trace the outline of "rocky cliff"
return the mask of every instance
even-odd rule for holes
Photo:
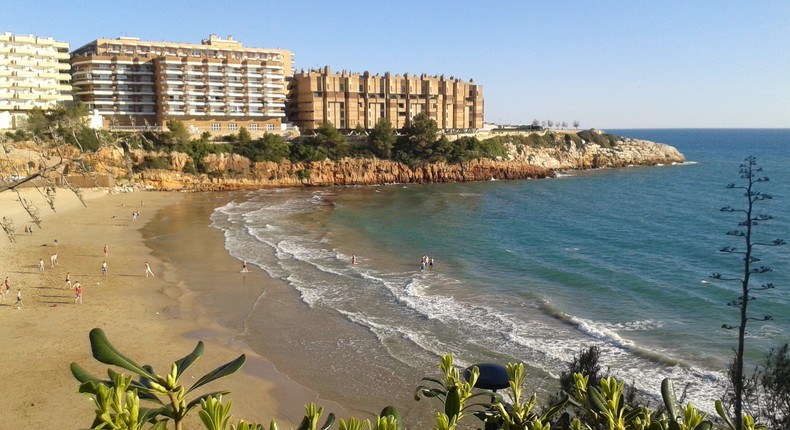
[[[306,186],[365,185],[396,183],[457,182],[492,180],[506,180],[553,177],[554,172],[519,161],[478,160],[460,165],[441,163],[419,165],[412,167],[394,161],[373,159],[349,159],[304,163],[284,163],[263,162],[253,163],[247,174],[235,169],[223,169],[231,164],[236,165],[244,159],[236,155],[228,157],[223,155],[209,155],[205,160],[210,172],[231,172],[221,175],[212,173],[200,175],[188,175],[172,170],[147,170],[135,175],[136,181],[149,188],[160,190],[215,190],[248,189],[265,187]],[[173,159],[178,160],[185,154],[174,155]]]
[[[237,154],[209,154],[201,161],[207,174],[184,174],[184,168],[193,161],[186,153],[155,153],[138,150],[126,152],[119,148],[103,148],[95,153],[83,154],[84,161],[96,174],[108,179],[102,183],[132,183],[159,190],[214,190],[247,189],[266,187],[304,186],[367,185],[393,183],[458,182],[493,180],[506,180],[553,177],[556,170],[567,170],[680,163],[684,161],[684,156],[671,146],[647,141],[604,135],[595,130],[577,134],[543,133],[538,140],[512,139],[503,136],[503,143],[509,154],[508,160],[477,160],[463,164],[427,163],[410,166],[389,160],[369,159],[344,159],[337,161],[294,163],[253,162]],[[15,148],[5,144],[0,171],[2,179],[15,172],[26,172],[29,164],[33,168],[48,164],[43,157],[30,154],[36,150],[34,146],[22,144]],[[134,172],[133,167],[142,163],[147,159],[158,159],[160,168]],[[69,147],[59,152],[73,157],[77,157],[76,148]],[[71,174],[71,166],[67,165],[59,173],[67,176]],[[53,157],[51,149],[47,157]]]

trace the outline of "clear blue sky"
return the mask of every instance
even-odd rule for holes
[[[486,122],[528,123],[533,120],[580,121],[583,128],[790,127],[790,1],[678,1],[451,1],[409,0],[385,1],[264,1],[144,0],[128,1],[0,0],[0,31],[51,37],[70,43],[72,50],[95,39],[134,36],[146,40],[198,43],[212,33],[233,36],[246,46],[288,49],[295,53],[296,69],[329,65],[335,70],[451,75],[483,84]]]

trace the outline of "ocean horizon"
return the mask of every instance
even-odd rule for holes
[[[244,340],[307,387],[311,385],[330,399],[366,405],[375,390],[414,392],[411,383],[431,374],[443,354],[452,353],[457,364],[525,362],[531,388],[545,395],[557,391],[556,378],[582,349],[598,346],[603,369],[659,400],[661,379],[671,376],[695,405],[709,412],[726,389],[725,375],[738,334],[721,328],[722,324],[737,325],[737,310],[725,305],[738,297],[739,284],[710,279],[711,272],[738,274],[738,257],[718,252],[724,246],[743,246],[725,233],[738,227],[738,216],[718,211],[722,206],[744,207],[743,194],[725,187],[739,180],[738,165],[752,154],[771,180],[758,187],[775,198],[757,204],[757,212],[774,216],[754,229],[759,241],[787,238],[790,225],[790,129],[630,129],[605,132],[673,145],[686,156],[686,164],[567,172],[556,179],[439,184],[395,184],[380,186],[262,190],[245,193],[213,211],[211,225],[223,232],[228,253],[288,284],[307,308],[301,318],[331,318],[332,324],[318,324],[316,337],[326,342],[285,339],[267,331],[267,317],[253,309],[244,329]],[[776,289],[753,293],[759,299],[749,304],[752,315],[773,315],[773,321],[749,322],[747,344],[749,369],[771,348],[790,341],[790,260],[786,247],[758,248],[760,262],[775,269],[753,282],[774,282]],[[291,342],[304,356],[272,356],[271,342]],[[435,260],[434,266],[421,270],[420,259],[426,254]],[[307,367],[319,367],[331,376],[319,380]]]

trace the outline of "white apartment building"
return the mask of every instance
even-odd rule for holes
[[[45,38],[28,35],[14,35],[7,32],[0,35],[0,129],[15,128],[29,110],[36,107],[46,109],[54,106],[59,102],[63,102],[72,100],[70,80],[69,43],[57,41],[50,37]]]
[[[244,126],[251,132],[280,130],[285,116],[286,77],[291,75],[292,54],[288,50],[253,48],[246,48],[230,36],[224,40],[212,35],[200,44],[141,41],[137,38],[98,39],[72,52],[72,70],[75,99],[82,101],[92,110],[104,118],[105,127],[120,129],[127,127],[165,126],[168,120],[178,119],[195,132],[207,131],[220,134],[234,133]]]

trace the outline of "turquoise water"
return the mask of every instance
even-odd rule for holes
[[[758,205],[758,210],[775,218],[756,227],[757,240],[790,239],[790,130],[611,130],[617,134],[672,144],[687,156],[687,164],[571,172],[556,179],[452,184],[396,185],[309,190],[256,191],[215,211],[212,224],[224,231],[229,252],[288,282],[314,311],[332,312],[375,335],[378,345],[363,350],[348,346],[355,356],[346,372],[385,353],[411,370],[435,366],[438,355],[452,352],[461,365],[483,362],[525,361],[535,377],[555,377],[580,349],[596,344],[602,351],[602,364],[647,393],[657,394],[663,376],[690,384],[690,398],[708,410],[723,391],[723,371],[731,358],[737,334],[720,328],[723,323],[737,324],[737,311],[725,304],[738,297],[739,284],[709,279],[710,273],[738,274],[739,258],[717,252],[724,246],[742,246],[725,232],[737,228],[737,215],[718,212],[724,206],[744,207],[745,200],[739,191],[726,189],[726,183],[738,181],[738,166],[747,155],[755,155],[771,181],[759,188],[775,197]],[[790,247],[760,248],[757,255],[775,271],[755,279],[755,285],[770,281],[778,288],[754,293],[759,299],[749,304],[754,315],[773,315],[774,321],[749,323],[749,360],[754,363],[770,348],[790,340]],[[436,266],[421,272],[420,256],[433,256]],[[330,327],[326,336],[344,337],[343,327]],[[248,327],[254,348],[255,331],[265,327]],[[332,366],[344,372],[342,362]],[[359,264],[349,264],[355,254]]]

